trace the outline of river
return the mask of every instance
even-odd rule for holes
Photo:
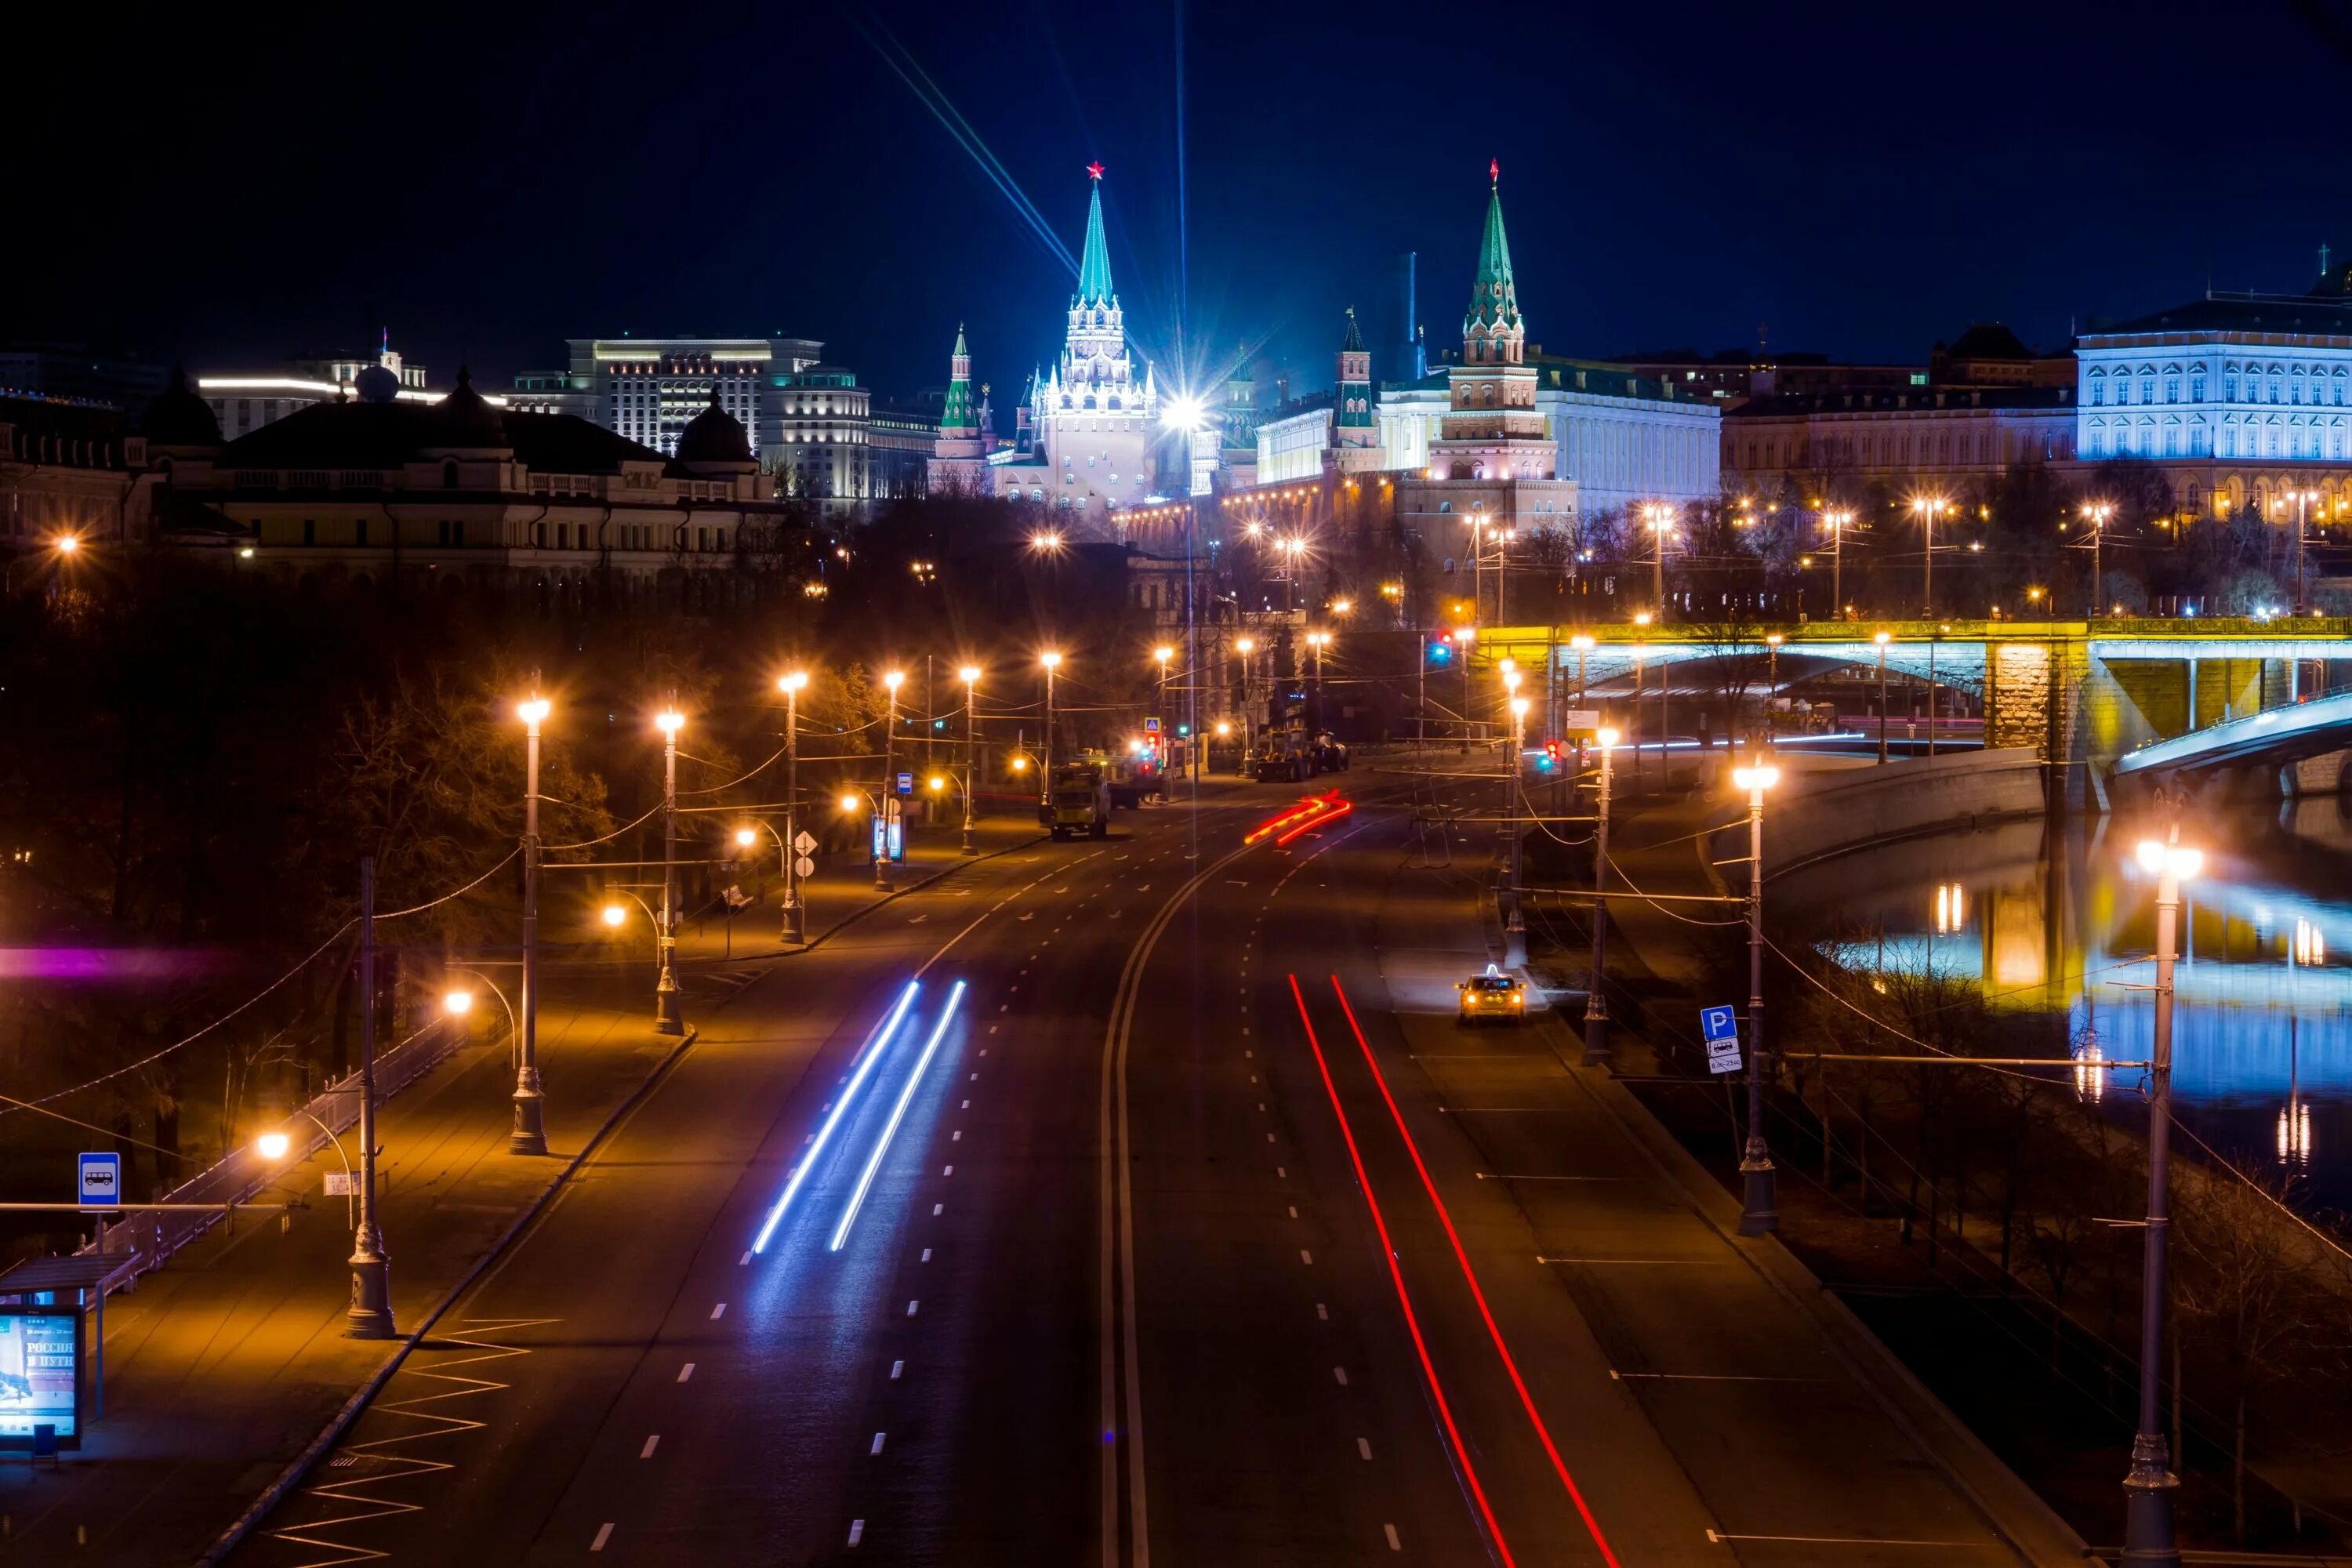
[[[2332,796],[2272,807],[2248,805],[2190,813],[2180,839],[2205,851],[2201,871],[2185,885],[2175,1022],[2175,1093],[2181,1123],[2251,1173],[2295,1176],[2303,1207],[2352,1211],[2352,819]],[[2089,1061],[2145,1058],[2153,1018],[2154,879],[2137,865],[2133,825],[2095,819],[2053,831],[2036,821],[1902,842],[1840,857],[1773,879],[1768,900],[1775,928],[1818,938],[1849,968],[1921,967],[1982,986],[1995,1005],[2047,1017],[2053,1042],[2072,1042],[2071,1091],[2133,1120],[2138,1101],[2137,1071],[2093,1068]]]

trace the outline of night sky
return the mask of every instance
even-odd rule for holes
[[[465,358],[486,385],[561,363],[565,335],[782,333],[814,337],[885,395],[940,382],[959,319],[999,402],[1055,349],[1072,277],[885,59],[923,71],[1074,253],[1079,244],[1089,160],[1103,162],[1114,271],[1136,345],[1171,380],[1224,371],[1244,342],[1303,390],[1328,384],[1342,306],[1359,307],[1383,377],[1394,370],[1396,254],[1417,248],[1432,351],[1459,338],[1490,157],[1497,157],[1529,338],[1555,353],[1752,345],[1909,361],[1978,319],[2003,320],[2035,345],[2063,346],[2071,322],[2158,309],[2214,287],[2299,291],[2315,273],[2320,242],[2352,250],[2346,108],[2352,89],[2352,0],[2243,0],[2242,4],[1710,5],[1097,4],[751,5],[583,0],[562,6],[302,7],[255,23],[225,7],[45,7],[43,67],[19,32],[2,337],[123,344],[202,370],[263,369],[303,352],[350,351],[379,322],[444,385]]]

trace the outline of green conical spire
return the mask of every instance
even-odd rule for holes
[[[1351,306],[1346,310],[1347,323],[1346,336],[1342,347],[1342,353],[1361,353],[1366,352],[1356,315]]]
[[[1507,236],[1499,197],[1498,164],[1490,161],[1490,176],[1493,180],[1481,247],[1479,265],[1470,310],[1465,324],[1465,335],[1473,325],[1517,327],[1519,319]]]
[[[976,427],[970,374],[970,363],[963,327],[960,323],[951,360],[951,378],[940,420],[941,430],[963,430]]]
[[[1078,278],[1077,303],[1082,306],[1108,305],[1112,301],[1113,292],[1099,194],[1102,167],[1098,163],[1088,166],[1094,183]]]

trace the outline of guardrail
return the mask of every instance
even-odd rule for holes
[[[357,1069],[329,1085],[286,1120],[291,1147],[283,1161],[266,1161],[247,1143],[164,1194],[162,1202],[208,1205],[213,1212],[140,1213],[110,1226],[101,1221],[97,1237],[77,1249],[76,1255],[120,1256],[123,1261],[100,1283],[103,1294],[125,1289],[220,1223],[236,1205],[250,1201],[286,1170],[310,1158],[357,1121],[361,1107]],[[379,1104],[430,1072],[464,1043],[464,1027],[447,1019],[436,1019],[378,1058],[375,1071]]]

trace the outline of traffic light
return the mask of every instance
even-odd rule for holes
[[[1451,633],[1440,634],[1439,638],[1428,645],[1428,659],[1431,664],[1445,664],[1451,659]]]
[[[1557,739],[1545,742],[1543,766],[1548,770],[1559,768],[1562,759],[1561,744]]]
[[[1177,728],[1177,732],[1180,738],[1189,736],[1191,732],[1191,728],[1188,722],[1180,722]]]

